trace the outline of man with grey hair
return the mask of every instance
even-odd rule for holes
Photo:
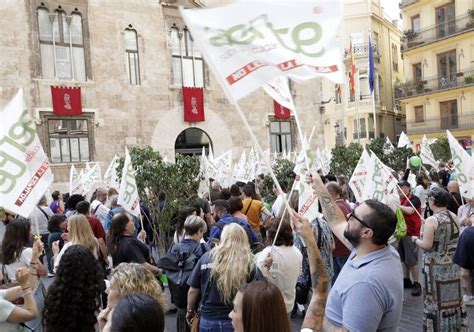
[[[52,275],[52,265],[50,268],[52,255],[51,249],[48,245],[48,239],[49,233],[48,228],[48,224],[50,217],[54,215],[47,203],[46,196],[42,196],[37,205],[33,210],[29,217],[29,220],[31,224],[31,231],[35,234],[39,232],[39,234],[43,243],[47,258],[48,262],[48,275]],[[43,259],[44,255],[39,257],[44,265]]]
[[[105,217],[106,217],[110,210],[105,204],[107,200],[108,192],[107,190],[102,188],[98,188],[97,190],[96,188],[96,199],[92,202],[90,207],[91,209],[90,214],[101,221],[103,223]]]

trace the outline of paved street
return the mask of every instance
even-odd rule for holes
[[[407,332],[422,331],[423,307],[423,303],[422,296],[416,297],[411,296],[410,290],[406,290],[404,296],[405,301],[404,303],[402,317],[400,327],[400,332]],[[168,314],[166,317],[166,323],[167,331],[170,332],[175,331],[176,322],[175,324],[176,314]],[[291,321],[293,332],[299,332],[302,322],[302,316],[299,316]],[[474,307],[467,307],[470,330],[474,330]]]

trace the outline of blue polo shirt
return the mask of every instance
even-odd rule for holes
[[[325,312],[326,319],[335,326],[339,328],[343,327],[351,332],[358,331],[398,331],[402,310],[403,288],[403,273],[399,255],[392,246],[389,245],[381,249],[354,260],[356,253],[354,249],[339,275],[329,294]]]

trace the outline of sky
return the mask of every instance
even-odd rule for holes
[[[399,1],[397,0],[381,0],[381,6],[384,7],[385,17],[390,20],[393,20],[398,19],[399,21],[399,28],[401,28],[401,21],[400,16]]]

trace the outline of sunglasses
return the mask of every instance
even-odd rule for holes
[[[355,211],[352,211],[351,213],[347,215],[347,220],[350,220],[352,218],[356,219],[359,223],[366,227],[367,228],[372,229],[374,229],[365,222],[361,219],[355,215]]]

